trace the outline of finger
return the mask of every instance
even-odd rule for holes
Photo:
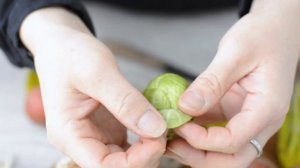
[[[104,158],[102,164],[103,162],[104,167],[122,167],[139,168],[137,167],[150,168],[157,167],[158,164],[161,157],[165,151],[166,144],[166,140],[162,137],[157,139],[142,139],[131,146],[127,151],[122,153],[120,151],[119,153],[115,153]],[[117,162],[115,161],[118,160]]]
[[[128,159],[129,165],[142,165],[140,166],[135,166],[138,167],[147,167],[144,165],[148,165],[149,168],[157,167],[157,166],[159,163],[160,159],[164,153],[166,148],[166,140],[164,137],[160,137],[160,138],[155,140],[151,139],[141,139],[141,141],[140,142],[135,144],[127,151],[128,155]]]
[[[220,152],[229,153],[234,153],[240,150],[240,148],[246,144],[252,139],[256,137],[265,127],[273,122],[275,122],[273,118],[282,118],[277,116],[282,109],[281,108],[277,109],[278,105],[274,99],[274,95],[267,93],[268,89],[264,89],[265,92],[260,91],[258,87],[263,88],[266,86],[258,81],[265,81],[263,80],[257,80],[261,77],[255,76],[257,78],[253,78],[250,74],[247,78],[243,79],[244,84],[249,82],[244,82],[244,80],[252,80],[251,82],[255,81],[256,87],[245,87],[245,84],[243,86],[248,89],[247,91],[248,93],[244,101],[241,111],[232,117],[227,124],[226,127],[211,127],[206,130],[205,128],[198,126],[194,124],[190,124],[183,128],[185,131],[178,129],[178,134],[183,136],[185,139],[188,138],[186,132],[190,129],[189,131],[194,130],[196,135],[200,136],[199,140],[194,139],[186,140],[192,143],[194,142],[198,149],[202,149]]]
[[[218,103],[206,113],[198,117],[193,118],[193,122],[194,122],[201,125],[223,123],[227,121],[240,111],[246,95],[246,93],[238,84],[234,84],[230,90],[223,96],[219,103]]]
[[[228,154],[197,149],[192,146],[188,143],[182,139],[176,139],[168,143],[166,154],[166,156],[174,159],[182,163],[190,166],[195,168],[199,167],[204,168],[209,167],[207,168],[214,167],[237,167],[235,168],[248,167],[253,161],[257,155],[257,151],[253,145],[249,143],[244,146],[241,150],[234,154]],[[268,127],[262,132],[257,136],[256,140],[263,146],[264,146],[269,138],[273,135],[277,128],[273,127]],[[280,123],[277,124],[280,125]]]
[[[274,95],[270,95],[270,94],[257,91],[258,92],[249,92],[246,98],[242,108],[240,112],[230,119],[225,129],[221,130],[228,136],[224,136],[225,144],[227,141],[227,145],[231,146],[231,150],[227,147],[222,148],[226,151],[230,152],[234,152],[239,151],[240,148],[246,144],[252,139],[257,138],[261,132],[268,130],[268,127],[273,130],[270,131],[270,136],[274,134],[280,127],[284,119],[283,115],[287,109],[281,108],[281,103],[277,102],[277,100],[274,100]]]
[[[203,168],[208,167],[246,167],[251,164],[254,159],[256,158],[258,153],[255,147],[249,142],[243,146],[240,150],[233,154],[220,153],[220,152],[207,151],[198,148],[202,142],[197,142],[203,137],[197,137],[198,133],[190,127],[187,127],[185,132],[189,132],[189,136],[185,137],[188,142],[182,139],[177,139],[169,143],[167,149],[167,153],[166,151],[167,156],[175,159],[184,164],[187,164],[195,168],[199,167]],[[267,142],[274,134],[283,123],[284,119],[282,119],[271,125],[267,127],[255,137],[257,141],[263,148]],[[191,141],[190,136],[195,141]],[[220,163],[223,165],[218,165]],[[182,126],[186,127],[187,125]]]
[[[106,145],[95,139],[89,138],[74,138],[67,142],[65,149],[66,154],[74,160],[81,167],[101,168],[122,167],[133,167],[131,168],[139,167],[152,168],[159,163],[159,158],[163,155],[166,143],[163,138],[149,140],[145,139],[140,141],[136,143],[132,146],[125,152],[121,147],[111,144]]]
[[[217,53],[215,58],[209,66],[190,86],[185,92],[180,99],[179,105],[182,110],[188,114],[195,116],[198,116],[206,112],[214,106],[232,86],[235,83],[249,72],[251,71],[252,66],[244,66],[247,64],[247,60],[243,60],[247,57],[241,57],[239,52],[228,45],[227,47],[221,47]]]
[[[246,167],[245,163],[243,166],[237,167],[239,160],[234,157],[236,156],[233,155],[215,152],[200,150],[198,150],[189,145],[188,143],[181,139],[177,139],[168,145],[166,155],[182,163],[190,166],[194,168],[205,168],[220,167],[224,167],[237,168]]]
[[[162,117],[156,110],[144,97],[140,92],[130,85],[118,71],[113,69],[109,69],[111,70],[107,70],[107,74],[101,76],[104,79],[94,79],[80,88],[86,93],[103,104],[118,120],[128,128],[139,135],[146,137],[158,137],[162,135],[166,129],[166,124]]]
[[[265,122],[269,116],[264,113],[269,113],[266,111],[248,111],[242,112],[233,117],[228,123],[225,127],[210,127],[207,129],[192,122],[186,124],[174,130],[176,133],[194,147],[198,149],[220,152],[227,153],[235,153],[241,149],[244,146],[249,143],[251,139],[257,138],[258,134],[263,131],[268,131],[270,134],[270,136],[278,130],[282,123],[281,121],[277,121],[270,125],[273,130],[266,129],[266,124],[270,124]],[[259,104],[257,101],[255,109],[259,109]],[[263,101],[260,103],[264,103]]]
[[[183,164],[188,165],[190,166],[200,164],[198,165],[203,165],[203,162],[205,158],[205,151],[199,150],[195,148],[192,147],[182,139],[175,139],[168,143],[167,149],[165,153],[165,156],[176,160]]]

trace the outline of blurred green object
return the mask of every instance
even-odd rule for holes
[[[165,73],[155,78],[149,83],[144,92],[144,95],[148,100],[161,114],[164,118],[167,124],[167,128],[169,128],[169,129],[178,127],[191,120],[193,118],[192,117],[185,114],[186,113],[181,112],[178,106],[178,102],[180,97],[186,89],[188,87],[189,83],[185,79],[178,75],[170,73]]]
[[[282,168],[290,168],[300,166],[300,84],[298,81],[295,86],[294,96],[288,113],[286,117],[285,121],[278,134],[277,151],[278,149],[278,158]]]

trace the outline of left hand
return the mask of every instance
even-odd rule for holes
[[[256,1],[253,6],[251,12],[238,21],[227,33],[222,40],[215,58],[206,71],[199,76],[191,85],[183,95],[179,103],[182,111],[196,117],[193,121],[178,128],[174,131],[182,138],[176,139],[169,144],[166,155],[194,168],[244,168],[250,165],[257,155],[257,151],[250,143],[250,139],[256,139],[263,147],[270,137],[279,129],[283,122],[288,109],[293,89],[294,78],[300,50],[300,25],[298,19],[300,14],[299,5],[300,3],[294,0],[286,1],[275,0],[271,2],[263,1]],[[221,121],[228,121],[225,127],[211,127],[207,129],[202,126],[208,123],[215,123]]]

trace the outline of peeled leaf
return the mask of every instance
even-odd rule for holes
[[[178,127],[187,122],[191,120],[192,117],[185,114],[180,111],[181,110],[175,109],[163,109],[165,110],[161,110],[160,112],[165,120],[167,124],[167,128],[174,128]]]

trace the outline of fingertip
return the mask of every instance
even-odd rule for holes
[[[140,134],[141,134],[146,137],[153,138],[157,138],[163,135],[167,128],[166,123],[163,118],[157,111],[152,109],[148,109],[140,118],[137,124]]]

